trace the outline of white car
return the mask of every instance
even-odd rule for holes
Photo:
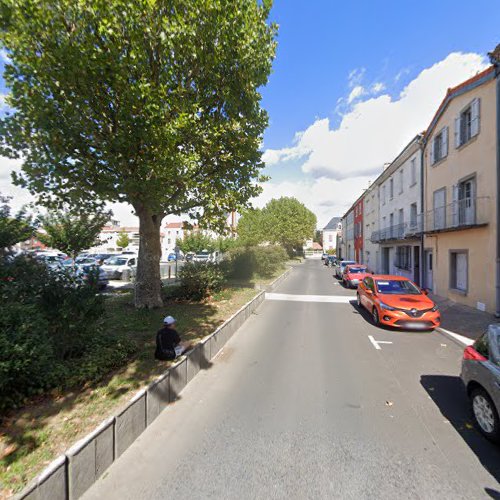
[[[136,268],[137,264],[137,255],[123,254],[114,256],[104,261],[103,265],[101,267],[106,273],[109,279],[122,279],[128,275],[130,277],[135,275]]]

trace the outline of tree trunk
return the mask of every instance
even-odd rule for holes
[[[136,207],[136,212],[139,219],[139,234],[140,238],[135,289],[135,304],[136,308],[155,308],[162,307],[163,303],[161,293],[160,261],[161,255],[160,226],[164,215],[153,214],[148,209]]]

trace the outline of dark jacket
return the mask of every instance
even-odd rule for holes
[[[175,347],[179,344],[181,340],[176,330],[173,329],[167,326],[165,326],[157,332],[156,339],[156,345],[155,358],[162,360],[172,360],[176,358],[175,351]]]

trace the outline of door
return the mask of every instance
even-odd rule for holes
[[[434,218],[434,229],[441,229],[445,228],[446,218],[446,210],[445,206],[446,202],[446,192],[445,188],[439,190],[434,192],[433,196]]]
[[[426,250],[424,256],[425,254],[425,284],[424,282],[425,287],[431,290],[433,289],[433,252],[429,250]]]
[[[473,179],[471,179],[466,181],[459,184],[459,190],[458,194],[459,200],[459,225],[471,225],[475,223],[475,195],[474,197],[475,184]]]
[[[382,251],[382,273],[387,274],[389,273],[390,257],[390,248],[383,248]]]
[[[414,245],[413,250],[414,248],[413,257],[413,280],[416,284],[420,286],[420,247]]]

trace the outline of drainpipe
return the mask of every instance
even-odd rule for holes
[[[425,257],[424,234],[425,208],[424,204],[425,200],[424,191],[424,181],[425,177],[424,174],[424,170],[425,166],[424,159],[425,137],[423,135],[420,141],[421,158],[420,191],[421,222],[420,245],[420,254],[419,256],[420,260],[419,264],[420,284],[421,288],[426,287],[427,285],[424,280],[425,273],[424,271]]]
[[[497,133],[496,137],[497,141],[496,156],[496,175],[497,179],[496,202],[496,302],[495,315],[498,319],[500,316],[500,43],[493,52],[489,54],[491,62],[495,66],[496,84],[496,121]]]

